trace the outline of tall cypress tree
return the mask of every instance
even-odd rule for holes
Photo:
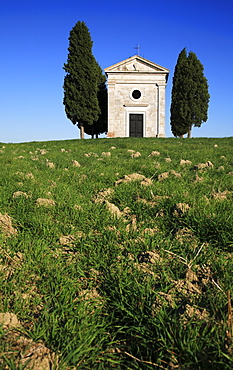
[[[65,111],[68,118],[72,123],[80,128],[80,137],[84,139],[84,124],[92,125],[94,121],[97,121],[100,113],[100,110],[97,95],[98,91],[99,67],[92,53],[93,42],[92,42],[89,30],[84,22],[78,21],[70,32],[68,54],[68,58],[67,63],[64,64],[64,69],[66,73],[64,80],[64,98],[63,103],[65,106]]]
[[[171,129],[174,136],[181,136],[188,132],[187,116],[189,111],[188,98],[188,68],[186,48],[184,48],[180,53],[175,68],[173,80],[172,94],[171,111]]]
[[[208,92],[208,82],[204,74],[204,67],[198,59],[195,53],[190,52],[188,56],[189,74],[193,77],[189,79],[192,81],[190,92],[190,123],[193,123],[189,127],[188,136],[191,137],[191,126],[197,127],[201,127],[202,123],[207,121],[208,117],[208,109],[210,96]]]
[[[174,136],[182,136],[187,133],[190,138],[192,126],[200,127],[202,123],[206,121],[208,117],[207,113],[208,111],[209,97],[207,80],[204,76],[203,70],[204,70],[203,66],[197,58],[195,54],[191,51],[187,57],[186,49],[184,48],[179,55],[175,69],[173,80],[171,112],[171,129]]]
[[[93,139],[95,135],[97,139],[99,134],[108,132],[107,131],[107,95],[106,78],[101,69],[99,65],[99,75],[98,79],[99,83],[98,86],[98,91],[97,96],[101,113],[100,114],[97,121],[93,122],[93,124],[92,125],[86,124],[84,126],[84,132],[87,134],[92,136]]]

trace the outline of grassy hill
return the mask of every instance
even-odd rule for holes
[[[233,138],[213,139],[165,139],[127,138],[121,139],[80,140],[13,144],[0,144],[0,354],[0,369],[157,369],[233,369],[233,325],[231,308],[233,259]]]

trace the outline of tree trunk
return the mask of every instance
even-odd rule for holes
[[[94,132],[93,123],[92,126],[92,133],[91,134],[93,140],[94,138]]]
[[[84,127],[82,123],[80,123],[80,139],[84,139]]]
[[[92,123],[92,129],[91,136],[93,140],[95,136],[97,139],[98,137],[98,133],[95,134],[94,132],[95,130],[94,131],[94,126]]]
[[[190,126],[187,134],[187,138],[191,138],[191,128]]]

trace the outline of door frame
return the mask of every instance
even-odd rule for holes
[[[143,116],[143,137],[146,137],[146,108],[143,109],[141,106],[139,110],[139,107],[125,107],[125,137],[130,137],[130,114],[142,114]]]
[[[139,113],[129,113],[129,135],[130,137],[143,137],[143,114]],[[132,135],[132,124],[133,120],[135,123],[135,132],[136,136]],[[139,117],[136,116],[140,116],[140,121],[139,118]],[[138,136],[137,135],[137,134],[141,134]],[[134,118],[132,117],[133,115],[134,117]],[[138,129],[140,128],[140,130]],[[135,118],[136,117],[138,118]],[[140,127],[139,126],[140,124]]]

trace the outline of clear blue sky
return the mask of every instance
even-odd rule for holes
[[[79,137],[79,131],[65,116],[63,102],[63,86],[64,72],[62,68],[67,59],[67,53],[69,32],[78,20],[84,21],[89,29],[94,43],[93,54],[103,69],[109,66],[136,54],[135,46],[140,43],[142,56],[170,70],[166,96],[166,136],[172,136],[170,129],[170,108],[172,79],[178,55],[184,47],[195,53],[204,66],[204,72],[209,84],[210,101],[208,122],[193,130],[194,137],[216,137],[233,136],[233,46],[233,0],[166,0],[160,1],[150,0],[146,1],[118,0],[9,0],[1,1],[0,20],[0,41],[1,49],[0,68],[1,72],[0,85],[0,143],[72,139]]]

